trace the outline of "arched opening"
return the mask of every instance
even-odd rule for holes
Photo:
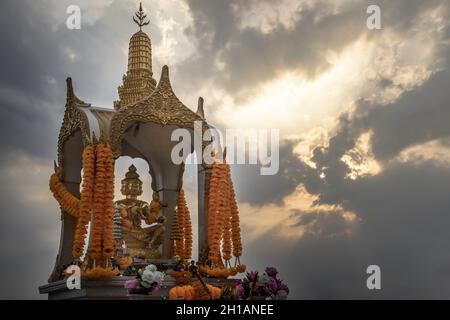
[[[65,186],[70,193],[76,197],[80,196],[81,175],[83,144],[81,129],[77,129],[64,141],[62,141],[63,145],[59,157],[58,161],[63,173],[62,179]],[[72,250],[74,235],[76,224],[76,219],[66,212],[62,211],[61,222],[61,234],[59,248],[54,270],[50,276],[49,281],[58,280],[65,265],[71,264],[73,260],[72,254]]]
[[[166,219],[163,248],[163,258],[170,259],[174,254],[174,249],[173,240],[170,239],[171,235],[171,227],[173,223],[173,215],[178,199],[178,192],[181,185],[184,166],[177,163],[172,160],[172,151],[179,141],[172,141],[172,135],[173,131],[181,128],[175,125],[163,125],[153,122],[137,122],[130,123],[130,124],[124,132],[121,144],[121,155],[142,158],[149,162],[149,167],[152,177],[152,189],[158,192],[159,197],[162,204],[162,213]],[[192,129],[188,129],[190,138],[189,144],[193,148],[193,136]],[[189,205],[191,210],[193,205]]]

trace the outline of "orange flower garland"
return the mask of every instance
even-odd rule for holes
[[[112,231],[113,227],[113,218],[114,210],[113,206],[114,192],[114,162],[111,147],[107,144],[99,142],[96,146],[96,170],[94,187],[93,206],[92,233],[89,253],[91,258],[98,261],[102,258],[110,258],[114,255],[115,247]]]
[[[177,286],[170,289],[169,294],[169,299],[172,300],[194,300],[195,298],[195,291],[193,286],[187,285],[183,285],[185,286]]]
[[[54,196],[64,210],[77,219],[72,251],[73,257],[77,259],[81,257],[84,251],[84,245],[87,232],[87,227],[91,217],[92,211],[92,224],[89,248],[89,257],[94,260],[94,270],[85,276],[93,277],[116,273],[114,269],[108,268],[108,259],[114,255],[116,249],[113,237],[113,221],[114,209],[113,205],[114,197],[114,159],[110,145],[105,143],[97,143],[95,140],[94,144],[87,145],[83,151],[83,182],[80,200],[74,196],[69,192],[61,181],[61,176],[58,168],[55,169],[55,173],[51,176],[49,184],[52,192]],[[103,266],[97,266],[98,263],[103,263]]]
[[[213,277],[227,277],[243,270],[245,270],[245,266],[240,265],[239,258],[242,254],[242,246],[239,222],[239,214],[229,165],[226,163],[215,162],[212,166],[209,191],[208,204],[208,215],[207,219],[208,225],[208,232],[207,237],[209,249],[208,259],[212,262],[213,268],[205,268],[204,272]],[[233,254],[236,258],[236,264],[232,269],[230,261]],[[225,261],[225,266],[222,261],[222,257]]]
[[[220,245],[223,229],[223,212],[226,204],[224,200],[222,184],[224,177],[224,168],[223,164],[215,163],[213,165],[210,182],[210,187],[208,207],[208,235],[209,255],[209,259],[215,264],[221,264]]]
[[[102,248],[103,226],[104,218],[103,220],[104,210],[105,196],[105,191],[106,169],[105,170],[106,155],[103,151],[102,144],[96,144],[96,170],[94,187],[93,202],[93,209],[91,233],[91,240],[90,244],[89,253],[90,257],[95,260],[99,260],[102,256]]]
[[[175,254],[181,258],[179,259],[184,259],[184,225],[183,212],[183,208],[178,206],[175,212],[176,218],[177,223],[178,221],[178,227],[180,235],[176,240],[175,238]]]
[[[192,254],[192,226],[190,218],[190,213],[186,203],[185,194],[182,188],[179,193],[176,213],[179,224],[181,236],[181,239],[175,241],[176,245],[176,253],[181,259],[186,260],[190,258]]]
[[[240,223],[239,214],[233,183],[231,177],[231,170],[228,169],[228,179],[230,186],[229,200],[230,212],[231,233],[233,245],[233,255],[236,257],[240,257],[242,254],[242,250],[243,250],[242,246],[240,230]]]
[[[111,258],[115,252],[115,242],[113,236],[113,226],[114,204],[114,161],[111,147],[107,144],[100,144],[102,151],[105,155],[105,183],[104,206],[103,231],[103,256],[106,258]]]
[[[119,275],[120,272],[118,268],[106,267],[94,267],[96,268],[89,269],[83,272],[82,273],[82,277],[89,279],[95,279],[103,277],[111,277]]]
[[[231,228],[231,209],[229,202],[225,204],[224,213],[223,220],[224,218],[223,233],[223,238],[222,247],[223,257],[226,264],[231,260],[232,256],[232,250],[231,245],[232,247],[231,239],[232,235]],[[224,184],[224,196],[227,197],[230,193],[230,188],[231,188],[229,179],[225,179]],[[230,174],[230,169],[228,165],[225,165],[225,174],[227,178]],[[225,200],[229,200],[227,199],[225,198]]]
[[[79,216],[77,220],[73,245],[72,254],[74,258],[79,258],[83,255],[84,249],[85,239],[87,232],[87,227],[90,220],[90,215],[92,206],[94,182],[95,150],[94,146],[91,144],[86,146],[83,152],[83,182],[81,195]]]
[[[59,172],[54,172],[51,176],[49,183],[50,190],[57,201],[64,211],[74,217],[78,217],[80,208],[80,200],[69,192],[63,183],[61,182]]]

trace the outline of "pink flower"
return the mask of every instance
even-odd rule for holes
[[[258,279],[258,272],[252,271],[249,274],[247,271],[247,279],[252,283],[257,281]]]
[[[131,289],[136,289],[140,287],[139,281],[136,279],[130,279],[132,280],[127,280],[124,285],[125,288],[130,290]]]
[[[243,299],[245,295],[245,291],[243,286],[242,285],[238,285],[237,287],[237,291],[236,294],[238,299]]]
[[[286,284],[284,284],[281,280],[273,278],[270,278],[265,287],[266,292],[271,295],[276,295],[278,292],[283,291],[287,294],[285,295],[289,294],[289,289]]]
[[[271,295],[275,295],[277,293],[278,289],[278,284],[275,278],[270,278],[265,287],[267,292]]]
[[[267,267],[265,270],[265,271],[269,277],[271,277],[275,278],[278,273],[278,270],[274,267]]]

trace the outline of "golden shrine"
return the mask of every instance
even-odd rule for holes
[[[127,71],[118,90],[119,100],[114,101],[114,108],[99,108],[83,101],[75,95],[71,78],[67,78],[67,98],[64,117],[58,140],[58,157],[53,174],[50,179],[50,188],[61,209],[61,236],[59,250],[49,284],[40,287],[41,293],[47,293],[51,299],[85,298],[127,298],[132,293],[149,293],[161,288],[155,298],[210,299],[232,294],[233,284],[227,278],[245,270],[238,259],[242,254],[238,211],[228,163],[217,161],[210,165],[203,163],[197,165],[198,193],[198,257],[192,262],[192,228],[190,214],[183,189],[184,162],[176,165],[171,159],[171,152],[176,143],[170,139],[174,129],[185,128],[194,136],[194,122],[201,123],[202,133],[211,127],[204,118],[203,99],[199,98],[198,109],[195,113],[178,99],[171,87],[168,66],[163,66],[158,84],[153,78],[151,40],[141,28],[149,24],[141,4],[133,20],[140,28],[130,39]],[[138,198],[142,195],[142,182],[135,166],[131,165],[121,183],[122,199],[114,199],[115,160],[122,156],[143,159],[149,164],[153,194],[150,202]],[[81,271],[82,287],[91,288],[83,293],[67,290],[65,282],[69,274],[67,268],[74,265],[79,266]]]

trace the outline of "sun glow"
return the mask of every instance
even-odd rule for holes
[[[257,240],[266,233],[276,233],[277,236],[293,240],[299,239],[307,233],[315,233],[314,224],[321,215],[340,215],[346,224],[345,232],[349,234],[351,227],[358,219],[355,213],[345,210],[339,206],[335,205],[316,205],[317,196],[308,193],[303,186],[299,186],[292,194],[284,198],[284,205],[269,204],[262,207],[254,207],[244,203],[240,203],[241,221],[243,231],[247,245]],[[309,224],[298,225],[298,222],[302,215],[310,215],[312,218]]]
[[[372,133],[368,132],[361,135],[356,142],[355,147],[348,151],[346,153],[341,159],[341,160],[348,165],[351,171],[346,177],[354,180],[360,177],[371,175],[375,175],[381,172],[381,167],[373,155],[370,141]]]
[[[308,79],[299,72],[287,72],[261,87],[256,94],[241,104],[234,105],[232,99],[226,99],[223,108],[218,111],[221,116],[221,121],[228,124],[232,124],[237,127],[266,127],[282,129],[284,134],[297,134],[306,132],[317,127],[323,127],[329,129],[335,124],[335,116],[353,101],[362,92],[361,70],[363,70],[368,58],[366,52],[371,49],[361,44],[357,44],[351,47],[343,54],[338,56],[332,52],[327,55],[327,60],[331,66],[328,71],[314,79]]]

